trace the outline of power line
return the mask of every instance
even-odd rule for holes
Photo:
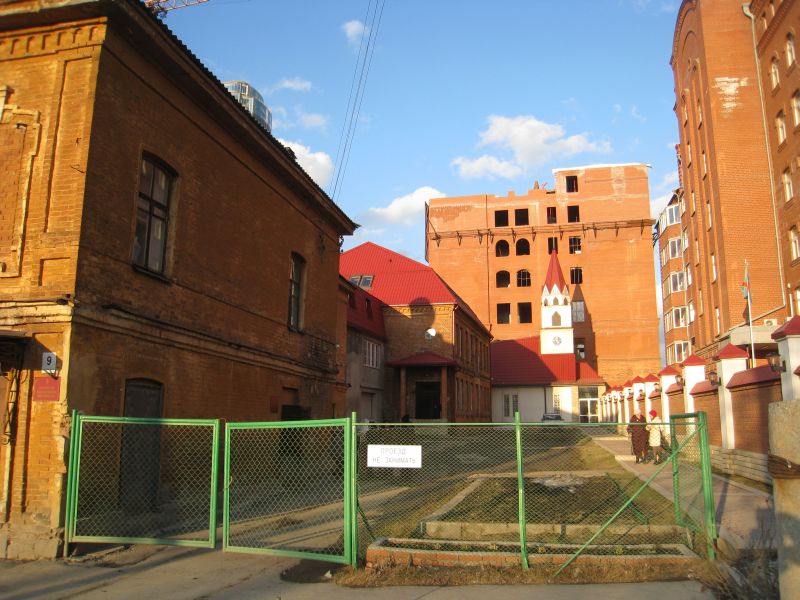
[[[341,188],[346,170],[360,112],[375,46],[386,0],[376,0],[373,8],[370,0],[365,19],[365,28],[363,32],[359,48],[359,54],[350,91],[347,110],[336,158],[336,175],[331,196],[334,200]],[[357,77],[358,83],[353,96],[353,87]],[[366,34],[367,40],[366,47],[364,47],[364,38]]]

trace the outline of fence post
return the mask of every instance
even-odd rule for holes
[[[74,486],[74,475],[76,468],[76,458],[78,419],[79,419],[77,409],[71,410],[71,429],[70,433],[67,474],[66,502],[64,524],[64,544],[62,554],[63,558],[68,558],[69,544],[72,538],[72,530],[73,514],[75,503],[73,496]]]
[[[682,524],[682,520],[680,510],[680,483],[678,457],[678,446],[676,432],[676,418],[674,417],[669,421],[670,431],[671,460],[673,484],[673,503],[675,519],[676,524]]]
[[[358,523],[357,519],[358,511],[357,461],[357,452],[358,448],[357,437],[357,414],[354,410],[351,414],[347,427],[348,431],[345,439],[346,457],[345,471],[346,487],[349,492],[346,504],[346,519],[350,520],[346,525],[348,540],[345,541],[345,553],[349,551],[348,560],[351,567],[355,568],[357,565],[359,544],[358,543]]]
[[[517,473],[518,495],[518,519],[519,525],[520,547],[522,566],[524,570],[529,569],[527,549],[527,540],[525,502],[524,473],[521,437],[521,427],[519,411],[515,411],[515,430]]]
[[[230,448],[231,430],[230,423],[226,422],[224,436],[224,455],[223,478],[223,522],[222,524],[223,532],[222,549],[227,550],[229,538],[230,518]]]
[[[701,411],[697,413],[699,422],[701,471],[702,475],[703,485],[705,516],[705,530],[708,548],[708,559],[715,560],[715,541],[717,537],[715,518],[715,507],[713,489],[713,481],[712,477],[710,452],[708,439],[707,420],[705,412]]]
[[[216,547],[217,511],[219,472],[219,439],[220,421],[218,418],[214,423],[212,429],[211,469],[210,484],[210,504],[209,527],[209,541],[212,548]]]

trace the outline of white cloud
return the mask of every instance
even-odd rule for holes
[[[296,156],[297,161],[300,165],[320,187],[325,188],[331,180],[333,169],[333,162],[330,156],[324,152],[314,152],[308,147],[296,142],[288,141],[278,138],[280,143],[292,149]]]
[[[411,225],[424,214],[425,203],[432,198],[445,197],[444,193],[430,186],[423,186],[406,195],[395,198],[386,207],[369,208],[367,216],[372,221],[396,225]]]
[[[631,116],[636,120],[640,122],[646,122],[647,118],[640,114],[636,105],[631,106]]]
[[[286,90],[305,92],[312,90],[312,83],[309,81],[299,77],[295,77],[290,79],[285,78],[281,80],[276,84],[270,88],[271,91]]]
[[[657,219],[660,214],[666,207],[672,197],[673,194],[670,190],[670,192],[660,195],[655,198],[651,197],[650,202],[650,211],[651,217]]]
[[[488,128],[480,134],[480,146],[494,145],[512,151],[516,162],[523,167],[532,167],[544,164],[557,157],[567,157],[586,152],[595,153],[609,153],[612,149],[610,143],[606,141],[600,142],[590,141],[585,133],[566,136],[563,126],[541,121],[532,116],[507,117],[496,115],[490,115]]]
[[[510,162],[501,160],[493,156],[488,155],[484,155],[476,159],[471,159],[464,157],[457,157],[451,161],[451,165],[457,167],[459,175],[465,179],[488,178],[494,180],[495,176],[510,179],[517,177],[523,173],[522,168]]]
[[[679,182],[679,178],[678,171],[674,170],[663,175],[661,180],[655,187],[656,190],[663,190],[667,189],[672,190],[677,186]]]
[[[345,33],[348,43],[354,46],[359,46],[361,41],[362,36],[365,31],[365,25],[360,21],[356,20],[352,20],[345,23],[341,26],[342,31]]]
[[[295,109],[299,121],[302,126],[306,128],[314,128],[324,130],[328,127],[328,117],[324,115],[316,113],[307,113],[300,107],[296,107]]]

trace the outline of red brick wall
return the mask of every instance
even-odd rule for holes
[[[671,64],[674,72],[681,162],[680,175],[685,194],[686,210],[682,220],[689,239],[685,262],[691,262],[694,281],[687,291],[687,300],[694,300],[698,317],[690,328],[694,341],[693,348],[702,356],[713,355],[713,350],[703,351],[733,328],[745,323],[746,302],[740,293],[745,258],[749,263],[754,315],[779,317],[787,315],[782,299],[774,219],[757,76],[753,54],[750,20],[743,15],[741,5],[721,0],[683,1],[677,20]],[[711,254],[715,255],[717,278],[712,277]],[[720,311],[720,332],[716,329],[715,308]],[[758,244],[751,243],[753,231],[760,231]],[[771,126],[773,117],[766,115]]]
[[[695,404],[695,408],[697,412],[704,411],[707,415],[707,424],[709,444],[717,446],[722,446],[721,423],[719,405],[719,398],[716,390],[703,393],[693,394]]]
[[[486,195],[435,199],[430,202],[426,244],[429,263],[471,307],[496,339],[511,339],[539,335],[541,324],[541,291],[549,261],[548,237],[558,237],[559,259],[573,301],[585,301],[586,321],[574,324],[574,337],[585,339],[587,358],[607,381],[617,382],[659,370],[657,319],[646,169],[642,164],[557,171],[555,190],[533,189],[520,196],[510,193],[505,197]],[[516,305],[521,302],[531,302],[532,324],[518,323]],[[499,303],[511,303],[511,323],[498,325],[496,310]],[[509,227],[495,227],[494,215],[496,210],[509,210]],[[527,268],[531,278],[531,287],[516,287],[516,273]],[[495,286],[497,271],[509,271],[511,284],[507,289]],[[515,226],[515,209],[528,209],[529,226]],[[566,193],[565,176],[578,175],[579,189],[577,193]],[[582,267],[583,284],[570,284],[570,267]],[[515,243],[524,239],[530,243],[530,255],[516,256]],[[578,206],[580,223],[568,223],[567,206]],[[496,244],[501,241],[508,242],[510,256],[496,257]],[[569,237],[580,237],[581,253],[569,253]],[[557,224],[547,224],[547,207],[556,208]]]
[[[774,381],[763,384],[743,386],[731,390],[732,400],[735,445],[736,449],[767,454],[769,450],[768,415],[768,404],[782,400],[780,381]]]

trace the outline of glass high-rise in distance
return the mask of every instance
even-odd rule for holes
[[[272,117],[271,112],[265,103],[261,94],[250,84],[241,80],[224,81],[223,84],[228,90],[248,111],[259,123],[269,131],[271,131],[272,121]]]

